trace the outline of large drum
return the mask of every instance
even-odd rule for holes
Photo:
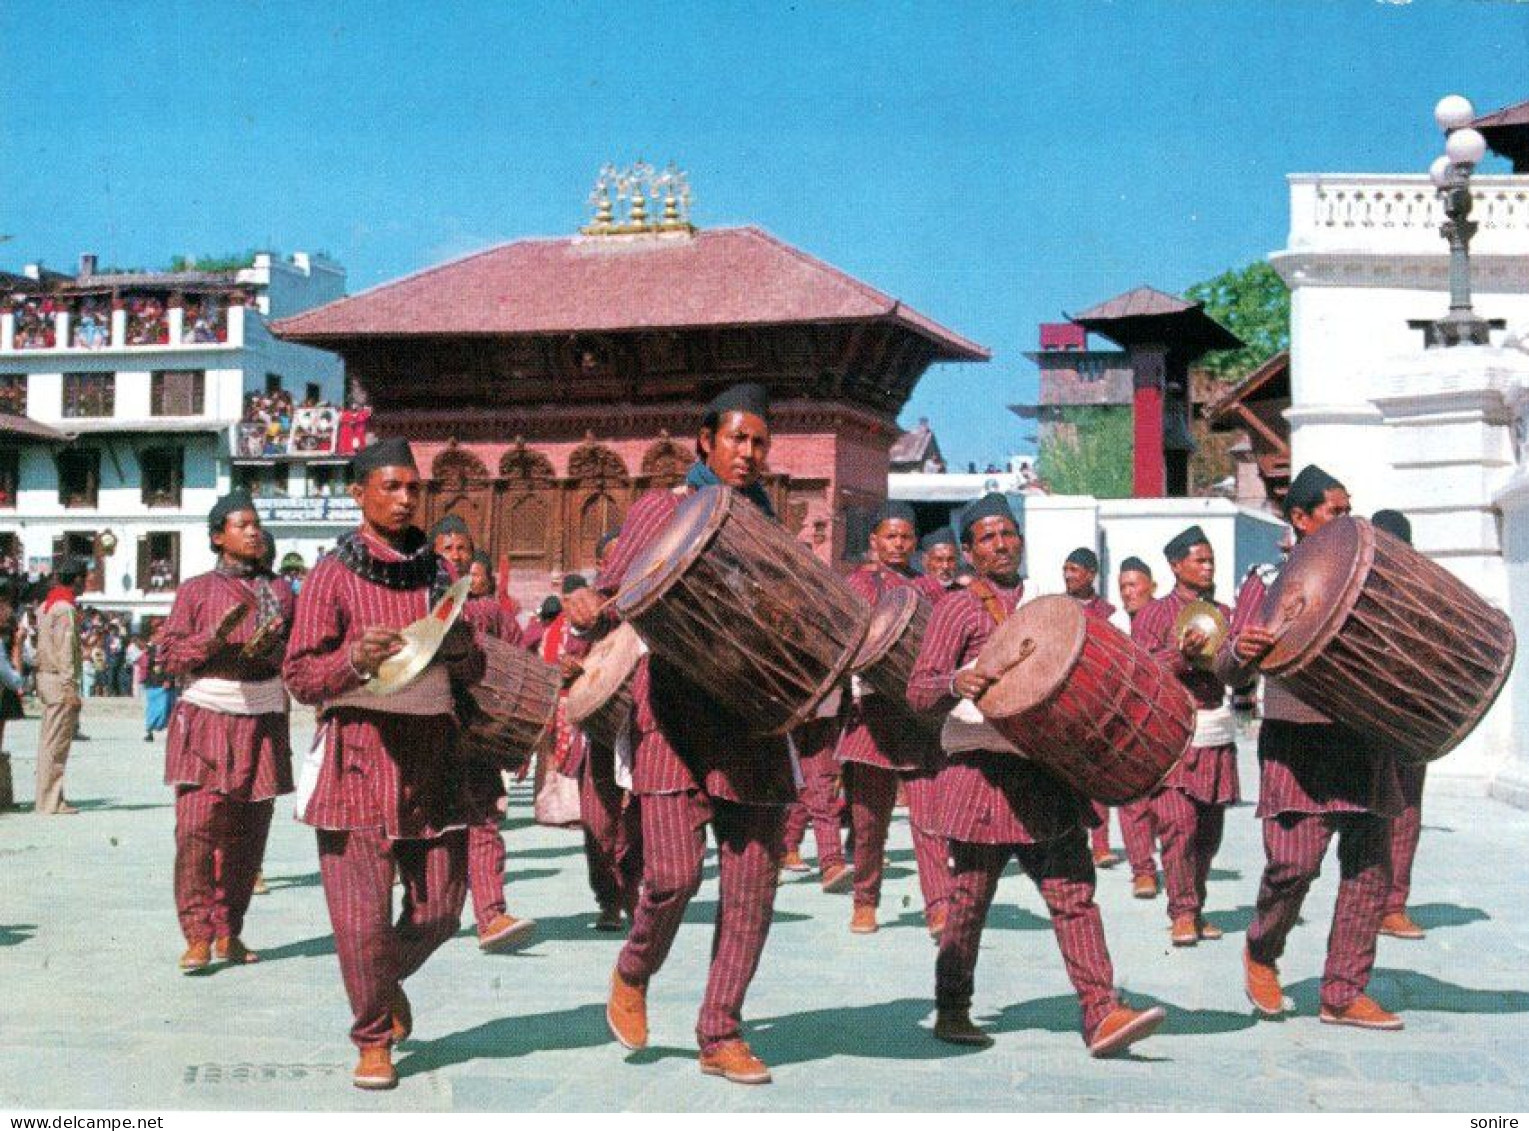
[[[633,677],[644,650],[641,639],[630,625],[623,624],[595,644],[581,662],[583,672],[569,687],[566,708],[568,720],[585,731],[592,741],[603,748],[614,749],[618,737],[627,726],[634,706]]]
[[[748,500],[726,487],[705,487],[684,500],[664,530],[628,570],[615,606],[621,618],[632,623],[650,649],[760,732],[783,733],[810,719],[818,703],[845,678],[868,627],[870,609],[837,574],[801,547]]]
[[[1030,759],[1088,797],[1108,805],[1120,805],[1144,797],[1168,775],[1188,747],[1195,726],[1196,706],[1181,682],[1143,648],[1107,622],[1085,614],[1079,602],[1064,596],[1045,596],[1021,607],[996,630],[977,660],[977,671],[997,679],[976,704],[990,724]]]
[[[519,769],[548,737],[554,721],[562,682],[560,669],[520,647],[482,635],[478,641],[486,653],[487,667],[482,681],[468,690],[462,712],[463,727],[459,746],[464,757],[486,761],[506,769]]]
[[[1296,546],[1265,599],[1260,619],[1279,638],[1260,670],[1281,680],[1302,701],[1354,729],[1373,734],[1379,746],[1410,762],[1425,762],[1443,756],[1465,738],[1491,706],[1507,680],[1514,660],[1515,636],[1509,618],[1442,567],[1364,519],[1345,517],[1332,520]]]
[[[875,692],[897,707],[913,721],[932,731],[939,731],[940,717],[914,713],[907,701],[908,685],[931,614],[931,607],[912,586],[898,586],[884,592],[874,607],[866,637],[855,658],[854,673]]]

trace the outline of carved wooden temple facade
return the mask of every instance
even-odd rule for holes
[[[694,459],[694,436],[701,406],[724,386],[749,379],[769,386],[775,403],[768,486],[788,530],[829,561],[839,561],[860,536],[855,524],[885,497],[889,447],[900,433],[894,418],[932,362],[985,360],[988,352],[878,291],[753,227],[697,230],[674,215],[672,199],[663,222],[614,224],[607,208],[579,238],[514,241],[404,278],[277,323],[279,336],[341,353],[353,392],[370,400],[375,434],[407,436],[427,481],[427,519],[460,513],[497,561],[508,560],[517,589],[530,592],[560,572],[589,570],[600,534],[619,525],[630,502],[646,489],[677,484]]]

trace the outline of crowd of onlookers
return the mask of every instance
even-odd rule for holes
[[[108,348],[112,341],[112,301],[108,296],[83,296],[74,305],[68,298],[17,296],[11,307],[15,319],[14,344],[17,349],[51,349],[57,344],[56,313],[71,310],[68,342],[72,347],[95,350]],[[125,345],[164,345],[170,341],[170,300],[158,295],[138,295],[125,298],[121,306],[125,313]],[[226,306],[215,296],[186,300],[182,305],[181,343],[191,344],[227,341]]]
[[[368,407],[354,402],[344,408],[311,396],[296,405],[291,393],[282,388],[271,391],[247,394],[239,439],[239,455],[249,457],[300,454],[326,454],[351,455],[365,445],[371,412]]]

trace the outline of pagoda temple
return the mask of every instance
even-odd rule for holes
[[[277,335],[341,354],[353,395],[370,403],[375,433],[408,437],[427,482],[427,521],[455,512],[468,522],[480,547],[509,564],[516,590],[534,591],[555,573],[590,570],[600,534],[618,527],[628,506],[643,490],[677,484],[695,457],[695,433],[702,406],[721,389],[740,380],[766,384],[774,400],[768,488],[788,531],[833,563],[862,541],[865,518],[886,496],[889,448],[900,434],[895,418],[928,367],[935,362],[987,360],[988,351],[866,284],[754,227],[699,230],[689,223],[682,174],[638,172],[605,170],[595,192],[595,218],[577,237],[512,241],[425,270],[276,323]],[[663,204],[657,219],[647,213],[648,200]],[[612,197],[627,205],[619,218]]]

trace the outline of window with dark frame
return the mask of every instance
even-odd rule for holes
[[[116,373],[64,373],[62,387],[62,417],[69,418],[111,417],[114,413]]]
[[[179,549],[179,534],[174,532],[152,532],[139,537],[137,559],[137,586],[139,590],[148,593],[170,592],[178,588],[180,558]]]
[[[19,487],[19,475],[20,453],[16,448],[0,448],[0,509],[15,509],[17,505],[17,494]]]
[[[281,391],[284,383],[284,379],[281,374],[267,372],[265,378],[265,393],[272,394]]]
[[[63,450],[57,455],[59,501],[65,507],[97,507],[100,482],[100,451],[93,449],[76,448]]]
[[[203,411],[205,391],[205,370],[163,370],[153,372],[151,382],[151,414],[155,416],[200,416]]]
[[[27,409],[28,374],[0,374],[0,411],[20,415],[26,415]]]
[[[145,449],[141,454],[140,459],[142,475],[142,501],[146,506],[180,508],[184,476],[184,450],[179,447],[160,447]]]

